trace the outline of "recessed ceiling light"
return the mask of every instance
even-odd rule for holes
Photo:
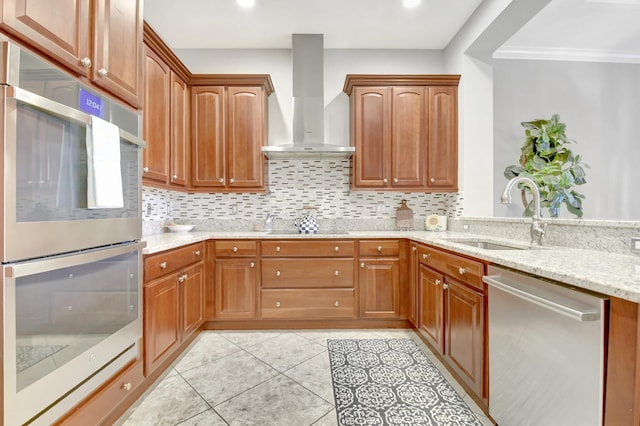
[[[403,6],[406,8],[413,8],[418,6],[421,2],[421,0],[403,0]]]
[[[255,0],[236,0],[238,5],[243,8],[252,8],[255,4]]]

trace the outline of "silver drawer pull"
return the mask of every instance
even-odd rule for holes
[[[435,183],[435,178],[431,178],[430,181],[430,183]]]
[[[388,179],[387,178],[383,178],[383,183],[385,183],[385,185],[388,181]]]
[[[198,250],[197,249],[194,253],[195,256],[200,256],[201,252]]]
[[[235,181],[234,178],[230,178],[229,182],[232,183],[236,182]]]
[[[425,253],[422,255],[423,259],[427,260],[425,259],[427,259],[431,256],[429,255],[431,254]]]
[[[232,250],[234,253],[238,252],[238,249],[235,245],[232,249]]]
[[[149,167],[143,167],[143,171],[144,173],[148,173],[149,171]]]
[[[417,251],[417,247],[415,246],[413,246],[412,249],[412,251]]]
[[[160,263],[159,266],[162,269],[166,269],[167,265],[167,263],[168,262],[164,261]]]
[[[86,68],[90,68],[92,66],[92,62],[90,58],[87,57],[83,57],[80,61],[82,66]]]
[[[445,283],[444,283],[442,288],[444,289],[442,290],[447,290],[449,287],[449,285]]]
[[[398,183],[398,178],[395,178],[393,179],[394,183]]]
[[[250,262],[250,268],[254,268],[255,266],[255,262]]]
[[[130,391],[132,388],[132,384],[129,382],[127,382],[122,385],[122,389],[126,391]]]
[[[340,272],[339,274],[339,270],[336,270],[334,274],[335,276],[339,276]]]
[[[97,73],[101,77],[106,77],[108,75],[108,71],[104,68],[100,68]]]
[[[434,281],[434,283],[436,286],[441,284],[441,280],[437,279]]]
[[[334,305],[335,307],[339,307],[340,306],[340,302],[339,301],[335,301]]]
[[[382,246],[378,246],[377,249],[378,252],[382,252]]]
[[[281,251],[281,247],[280,246],[276,246],[276,252],[280,252]]]
[[[220,184],[224,183],[224,178],[220,178],[219,181],[219,183],[222,183]]]
[[[174,174],[173,176],[172,174],[172,179],[175,180],[179,179],[178,178],[178,176]]]
[[[281,276],[281,272],[279,271],[280,270],[276,271],[276,276],[279,277]]]
[[[365,263],[363,262],[361,262],[360,266],[361,268],[365,268]]]
[[[458,271],[460,275],[464,275],[467,271],[466,272],[466,268],[460,267],[458,270]]]
[[[334,249],[335,252],[339,252],[340,248],[339,246],[335,246]]]
[[[276,307],[277,308],[281,307],[281,303],[278,301],[278,303],[277,301],[275,305]]]

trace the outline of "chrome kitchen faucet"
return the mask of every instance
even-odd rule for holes
[[[514,186],[519,183],[526,184],[531,189],[533,196],[533,214],[531,228],[531,245],[542,245],[542,239],[546,231],[547,223],[543,221],[541,216],[540,197],[539,189],[533,180],[527,177],[515,177],[508,182],[501,197],[501,204],[510,204],[512,200],[511,197],[511,191]]]

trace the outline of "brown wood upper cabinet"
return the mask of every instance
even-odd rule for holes
[[[266,161],[261,151],[261,146],[267,143],[267,98],[274,91],[269,75],[195,75],[191,81],[191,121],[192,137],[191,160],[191,188],[196,191],[232,191],[236,192],[265,190]]]
[[[419,191],[457,191],[457,88],[460,75],[347,75],[343,91],[350,96],[351,142],[356,149],[353,159],[352,189]]]
[[[141,106],[140,100],[142,83],[142,29],[143,23],[142,0],[61,0],[57,1],[43,0],[3,0],[0,27],[15,37],[65,66],[73,73],[90,78],[92,83],[103,88],[136,108]]]

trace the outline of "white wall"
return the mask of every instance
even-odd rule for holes
[[[351,49],[325,49],[324,62],[325,142],[338,145],[349,145],[349,98],[342,90],[346,74],[419,74],[440,73],[444,72],[443,51],[423,50]],[[292,143],[292,66],[290,49],[176,49],[175,53],[192,72],[197,74],[220,73],[270,74],[275,91],[269,98],[269,145]]]
[[[503,175],[504,167],[517,163],[524,131],[519,122],[542,118],[549,118],[556,112],[567,126],[566,132],[568,137],[577,142],[570,147],[575,154],[581,154],[590,167],[586,171],[587,184],[575,188],[586,196],[583,206],[585,219],[639,220],[640,216],[640,198],[637,186],[640,181],[640,144],[638,140],[638,114],[640,110],[640,64],[617,64],[578,62],[516,60],[494,60],[494,115],[495,131],[494,154],[494,215],[499,216],[521,216],[523,208],[519,201],[507,207],[499,203],[498,198],[507,182]],[[575,218],[563,206],[560,217]],[[518,201],[519,197],[514,196],[514,201]]]

